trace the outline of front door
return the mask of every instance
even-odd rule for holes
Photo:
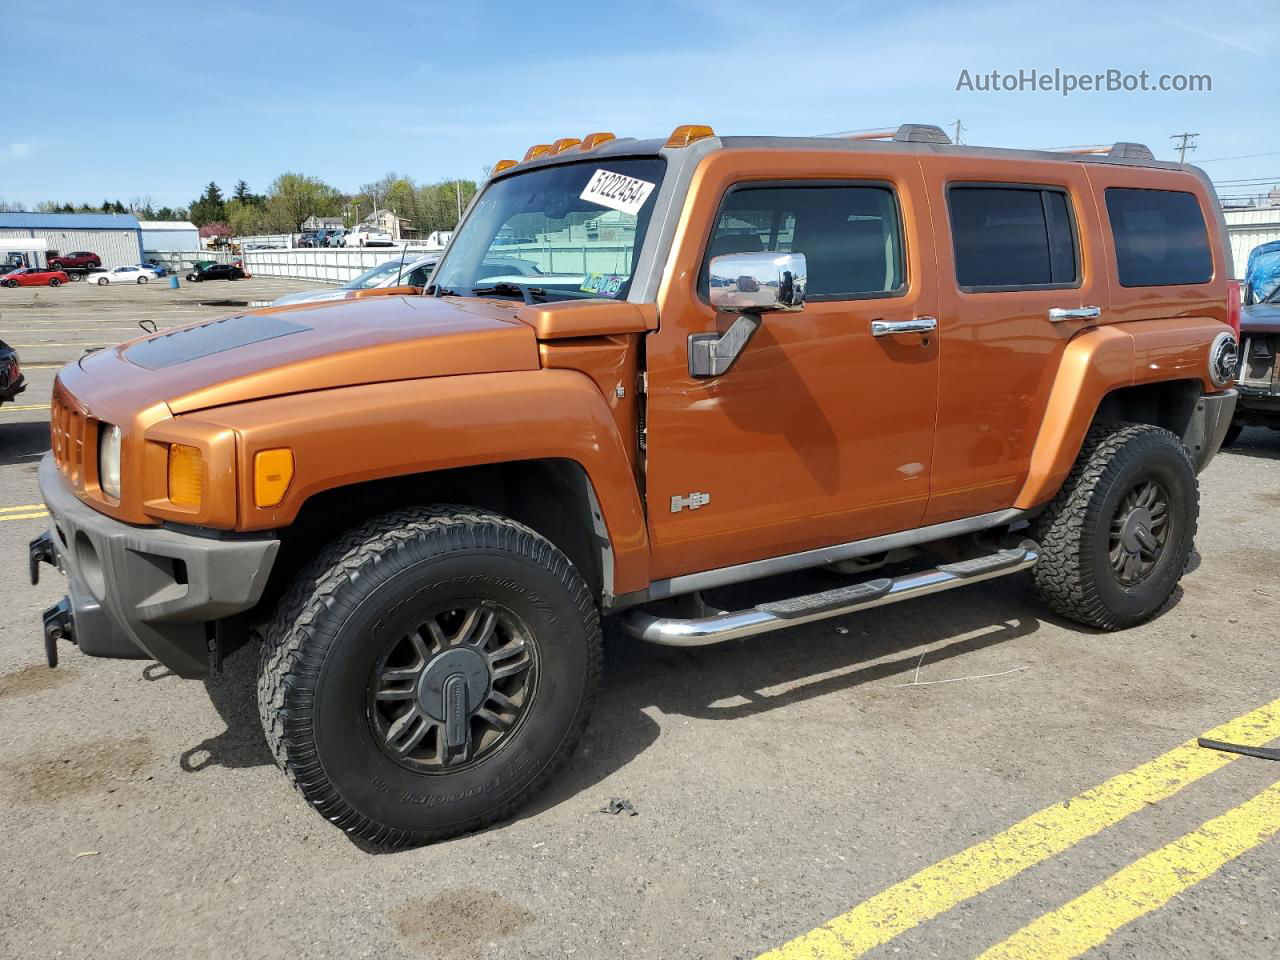
[[[915,158],[816,150],[801,179],[778,177],[778,161],[767,152],[729,151],[705,159],[701,186],[688,206],[671,255],[680,268],[670,271],[660,295],[660,327],[647,344],[647,493],[654,579],[661,579],[917,527],[927,505],[938,382],[937,336],[918,333],[873,335],[872,328],[936,315],[937,294],[923,185]],[[726,329],[735,317],[714,312],[707,299],[706,261],[722,254],[763,251],[804,253],[808,267],[808,299],[801,311],[765,313],[762,325],[727,374],[705,379],[689,375],[688,337]],[[856,160],[858,178],[847,175]]]

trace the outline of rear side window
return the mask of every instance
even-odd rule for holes
[[[893,295],[904,290],[902,236],[896,196],[890,187],[877,185],[764,186],[742,186],[728,193],[718,214],[706,259],[731,253],[793,252],[805,255],[807,268],[806,298],[814,301],[870,298]],[[700,284],[701,294],[707,296],[707,270],[704,264]]]
[[[1016,290],[1075,286],[1080,279],[1074,227],[1067,193],[1053,188],[954,185],[948,191],[957,284],[967,291]]]
[[[1212,278],[1213,266],[1205,220],[1195,195],[1188,192],[1127,188],[1109,188],[1104,192],[1115,247],[1119,282],[1124,287],[1158,286],[1205,283]]]

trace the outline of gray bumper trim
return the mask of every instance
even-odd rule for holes
[[[1229,389],[1219,393],[1202,395],[1197,402],[1182,440],[1191,454],[1197,473],[1203,471],[1219,450],[1232,421],[1239,395],[1237,390]]]
[[[260,599],[280,545],[278,538],[215,539],[164,529],[131,526],[97,512],[75,497],[49,453],[38,468],[40,489],[51,516],[50,532],[57,550],[60,568],[72,580],[72,596],[91,597],[114,627],[123,632],[138,648],[184,677],[201,677],[210,671],[206,623],[250,609]],[[88,653],[118,649],[118,641],[105,637],[96,645],[91,634],[78,640]]]

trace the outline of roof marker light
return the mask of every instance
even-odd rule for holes
[[[585,136],[579,148],[580,151],[585,152],[592,150],[603,144],[616,139],[615,134],[608,132],[592,132]]]
[[[697,124],[685,124],[675,128],[666,142],[665,147],[670,148],[678,148],[685,147],[698,140],[715,137],[715,132],[710,126]]]
[[[557,154],[561,153],[572,147],[579,145],[582,142],[577,138],[562,138],[555,141],[552,145],[552,153]]]
[[[491,176],[500,173],[519,164],[517,160],[505,159],[496,163],[492,169]]]
[[[526,153],[522,162],[527,162],[552,153],[552,147],[547,144],[537,144],[530,147]]]

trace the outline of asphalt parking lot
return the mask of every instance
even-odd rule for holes
[[[382,855],[358,847],[312,813],[272,764],[257,723],[249,648],[209,683],[185,682],[146,662],[93,660],[64,645],[59,670],[44,667],[38,614],[63,594],[62,579],[47,570],[38,588],[27,585],[26,543],[45,526],[34,473],[47,441],[47,402],[56,368],[84,350],[135,335],[139,319],[164,327],[227,314],[236,307],[201,301],[268,299],[306,284],[258,279],[205,285],[0,290],[0,338],[18,347],[31,387],[0,413],[0,802],[7,828],[0,864],[0,957],[689,958],[979,957],[990,958],[1273,958],[1280,954],[1280,764],[1188,746],[1200,734],[1263,745],[1280,735],[1275,625],[1280,617],[1280,433],[1250,429],[1203,474],[1199,549],[1174,603],[1153,623],[1121,634],[1101,635],[1046,614],[1020,576],[719,647],[680,651],[611,640],[599,705],[578,753],[557,781],[512,823],[431,847]],[[603,813],[612,798],[629,799],[637,815]]]

